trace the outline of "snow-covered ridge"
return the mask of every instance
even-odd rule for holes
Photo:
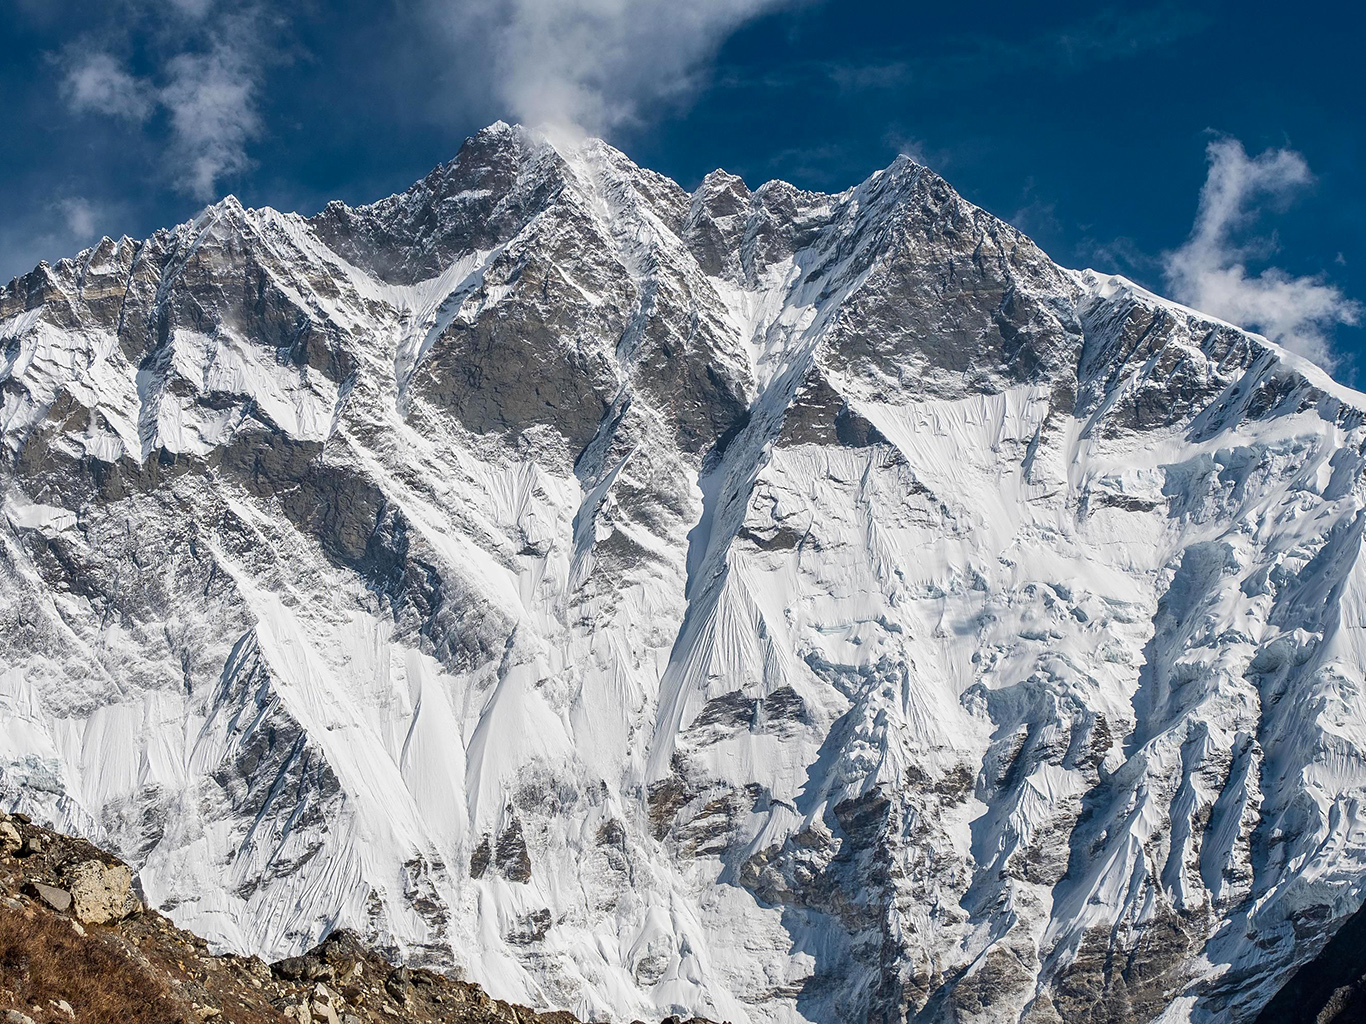
[[[224,945],[282,955],[345,923],[415,960],[462,968],[503,997],[627,1019],[677,1012],[730,1020],[1245,1020],[1362,900],[1363,830],[1363,397],[1262,339],[1103,275],[1059,269],[1026,238],[906,159],[836,196],[711,174],[692,195],[597,140],[566,143],[500,123],[402,195],[308,219],[226,200],[145,241],[110,240],[0,291],[0,501],[0,790],[8,804],[96,838],[137,866],[148,899]]]
[[[1120,275],[1103,274],[1093,270],[1071,271],[1079,285],[1103,302],[1113,302],[1121,296],[1146,305],[1167,309],[1174,314],[1206,324],[1220,326],[1245,334],[1242,328],[1192,308],[1154,294]],[[1342,384],[1316,363],[1273,342],[1261,335],[1248,335],[1275,356],[1276,361],[1311,385],[1354,409],[1366,409],[1366,393]]]

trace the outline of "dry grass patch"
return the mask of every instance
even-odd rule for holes
[[[0,1005],[34,1016],[36,1006],[51,1020],[53,1001],[64,1000],[72,1007],[77,1021],[104,1024],[169,1024],[193,1019],[186,1006],[172,996],[167,985],[136,964],[127,954],[92,930],[84,937],[79,936],[68,920],[44,913],[0,907]]]

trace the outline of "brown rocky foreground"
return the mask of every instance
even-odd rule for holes
[[[372,1021],[390,1024],[579,1024],[567,1011],[542,1012],[491,998],[480,986],[428,971],[394,966],[347,932],[336,932],[306,954],[269,965],[256,956],[212,955],[205,941],[141,905],[128,867],[87,842],[44,829],[24,816],[0,814],[0,1024],[68,1024],[72,1021],[118,1024],[259,1024],[361,1024]],[[683,1024],[675,1017],[664,1024]]]

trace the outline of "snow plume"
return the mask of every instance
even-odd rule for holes
[[[727,37],[742,25],[765,12],[786,5],[790,0],[691,0],[682,4],[657,0],[430,0],[434,15],[461,55],[485,51],[491,60],[496,98],[520,121],[600,133],[638,120],[649,106],[679,102],[693,92],[699,75]]]
[[[1245,262],[1270,250],[1268,243],[1238,243],[1237,234],[1255,221],[1266,204],[1282,204],[1314,179],[1302,154],[1288,149],[1271,149],[1251,158],[1237,139],[1219,138],[1208,145],[1209,174],[1202,189],[1195,224],[1186,244],[1165,255],[1165,277],[1176,298],[1184,303],[1240,325],[1257,329],[1273,340],[1329,368],[1335,363],[1330,342],[1331,329],[1338,324],[1356,324],[1362,307],[1320,276],[1295,277],[1274,266],[1253,274]]]
[[[135,76],[112,52],[86,44],[69,48],[61,61],[64,70],[61,93],[72,113],[116,116],[141,124],[159,110],[166,112],[170,129],[168,148],[173,163],[174,187],[204,201],[215,197],[220,177],[243,170],[250,165],[246,146],[261,128],[256,108],[257,83],[267,55],[262,28],[265,22],[257,8],[214,15],[214,0],[176,0],[169,9],[183,31],[176,38],[198,44],[161,54],[156,72]]]

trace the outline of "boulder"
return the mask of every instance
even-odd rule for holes
[[[321,1022],[328,1024],[340,1024],[337,1009],[341,1002],[340,995],[324,984],[320,982],[314,986],[310,1007],[313,1021],[317,1024]]]
[[[66,869],[63,874],[69,888],[76,918],[84,923],[103,924],[119,921],[141,908],[139,902],[132,891],[131,871],[123,864],[108,865],[93,859],[84,861]]]
[[[396,1001],[406,1005],[411,997],[413,989],[411,971],[405,967],[399,967],[390,972],[384,984],[385,991]]]
[[[0,854],[9,855],[19,850],[23,844],[22,837],[13,823],[4,819],[0,824]]]

